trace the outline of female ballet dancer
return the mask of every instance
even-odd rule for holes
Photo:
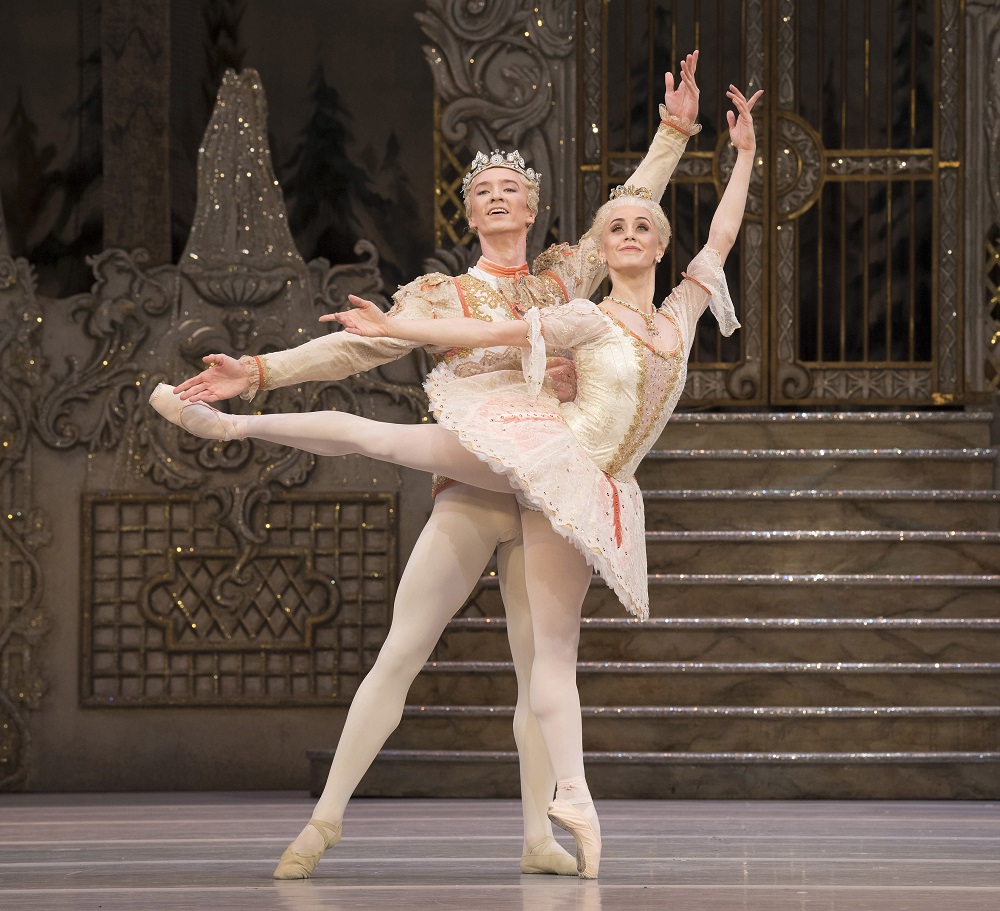
[[[739,114],[728,113],[731,141],[738,151],[733,173],[712,222],[707,245],[692,261],[684,278],[658,309],[652,305],[656,266],[669,238],[669,226],[658,204],[637,188],[618,188],[598,214],[590,233],[597,237],[612,280],[612,293],[598,305],[582,300],[525,314],[524,322],[492,324],[470,319],[408,320],[389,318],[373,305],[354,298],[359,310],[333,315],[353,333],[452,346],[517,346],[524,349],[525,384],[508,373],[459,378],[440,368],[429,377],[427,389],[439,425],[388,425],[343,413],[234,416],[221,414],[206,404],[183,402],[162,384],[149,401],[161,414],[193,433],[211,439],[261,438],[325,455],[357,453],[427,471],[437,471],[483,489],[517,493],[521,505],[525,568],[535,641],[529,696],[558,779],[556,797],[549,807],[550,818],[575,836],[579,876],[597,876],[601,849],[599,822],[584,778],[579,700],[575,677],[581,608],[594,565],[632,613],[644,618],[648,612],[642,499],[631,473],[664,427],[682,391],[697,318],[709,305],[726,335],[738,327],[721,268],[741,225],[755,148],[751,111],[761,92],[748,100],[732,85],[728,94]],[[573,348],[577,372],[577,400],[563,405],[540,390],[545,344]]]

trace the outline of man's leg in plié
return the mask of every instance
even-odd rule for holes
[[[524,835],[521,866],[521,873],[547,873],[577,876],[576,860],[554,840],[547,810],[555,791],[555,777],[539,725],[530,707],[530,682],[534,651],[531,615],[524,577],[524,554],[522,537],[519,533],[516,538],[501,542],[498,551],[498,574],[507,620],[508,635],[517,681],[517,701],[514,718],[514,735],[519,757]],[[512,496],[512,508],[518,509]]]
[[[469,597],[499,541],[519,535],[518,509],[512,495],[492,493],[456,484],[438,494],[428,523],[420,534],[398,585],[389,633],[377,659],[352,701],[323,793],[316,804],[312,817],[339,826],[349,798],[390,734],[399,724],[410,684],[426,662],[447,623]],[[295,854],[309,856],[322,853],[325,838],[314,826],[306,826],[290,847]]]

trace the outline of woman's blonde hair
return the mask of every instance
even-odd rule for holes
[[[671,236],[670,224],[662,208],[657,201],[653,199],[651,192],[646,188],[626,184],[615,188],[611,191],[608,202],[604,203],[595,215],[594,220],[587,234],[599,241],[617,209],[628,206],[639,206],[649,211],[655,226],[660,243],[666,248]]]

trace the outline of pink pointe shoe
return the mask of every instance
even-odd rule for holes
[[[579,805],[557,797],[549,806],[547,815],[551,821],[570,833],[576,842],[576,854],[578,876],[587,879],[597,879],[600,864],[602,844],[600,835],[586,815],[580,810]],[[593,806],[588,799],[587,804]]]
[[[158,413],[172,423],[200,438],[222,441],[230,441],[244,438],[232,416],[221,412],[206,403],[193,403],[183,400],[173,392],[175,387],[160,382],[149,397],[149,404]]]

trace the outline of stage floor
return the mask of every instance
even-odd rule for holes
[[[457,911],[638,911],[826,909],[872,911],[959,911],[1000,908],[1000,802],[829,802],[605,801],[598,804],[605,840],[600,880],[519,875],[519,805],[512,801],[365,799],[354,801],[346,815],[344,840],[325,857],[311,881],[275,882],[270,878],[278,856],[308,817],[311,801],[295,794],[232,793],[35,795],[0,793],[0,907],[6,911],[139,911],[229,909],[236,911],[366,911],[370,909]]]

